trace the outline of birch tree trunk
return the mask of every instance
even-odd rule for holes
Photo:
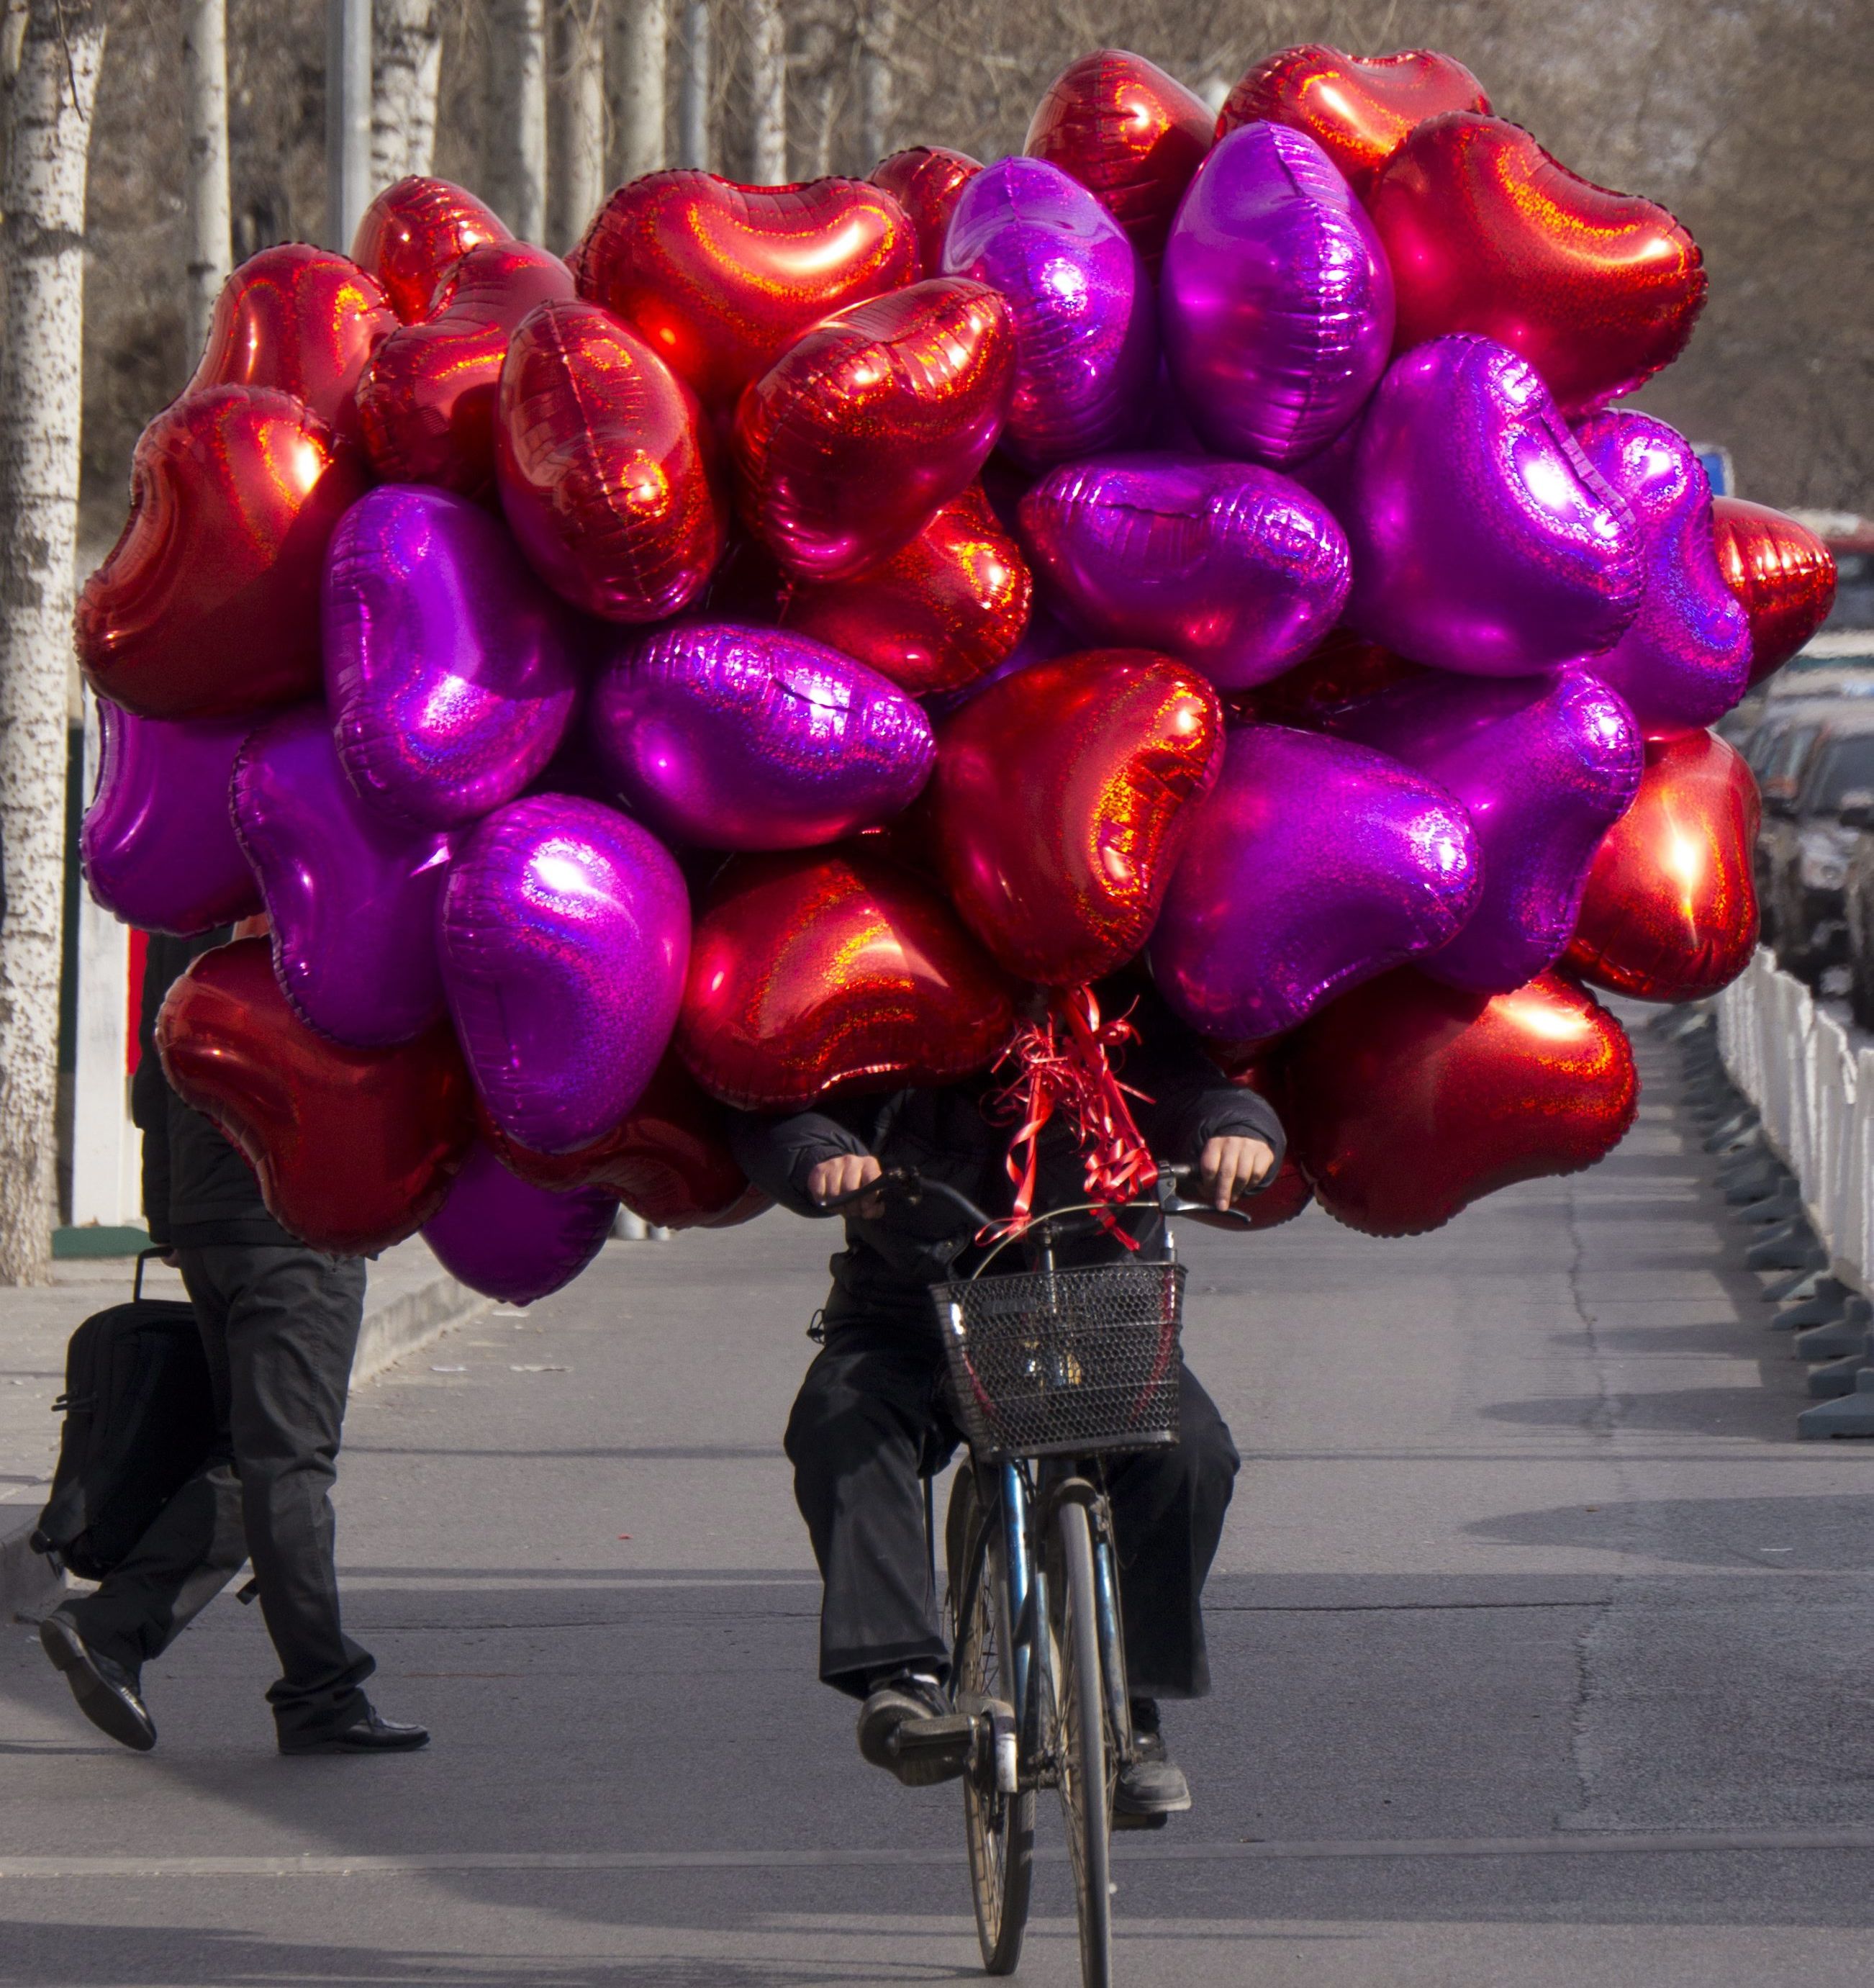
[[[681,68],[677,124],[678,162],[681,166],[707,169],[710,163],[709,134],[711,91],[711,64],[708,0],[685,0],[682,18]]]
[[[82,384],[83,243],[88,140],[105,36],[103,8],[92,0],[29,0],[12,96],[0,244],[0,837],[6,908],[0,925],[0,1284],[48,1282],[56,1206],[56,1109],[68,716]]]
[[[578,240],[605,194],[605,10],[601,0],[554,0],[552,118],[547,246],[562,253]]]
[[[866,0],[862,22],[859,70],[859,115],[862,171],[867,171],[891,150],[893,114],[893,58],[896,24],[893,0]]]
[[[433,167],[442,39],[434,0],[373,0],[373,82],[371,164],[372,192],[375,192],[407,175],[429,175]]]
[[[751,181],[758,184],[778,184],[787,181],[786,59],[786,29],[781,0],[748,0],[746,17],[750,57],[751,110]]]
[[[225,0],[190,0],[184,49],[189,131],[187,189],[189,259],[187,265],[189,350],[191,357],[199,356],[204,346],[217,296],[231,267],[227,81]]]
[[[627,181],[663,168],[665,164],[666,83],[670,22],[667,0],[623,0],[617,44],[620,72],[617,96],[620,110],[622,178]]]
[[[535,245],[544,242],[546,230],[547,132],[546,0],[501,0],[497,19],[501,32],[491,71],[492,100],[488,107],[495,166],[492,205],[518,237]]]

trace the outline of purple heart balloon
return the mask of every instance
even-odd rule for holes
[[[1396,316],[1392,274],[1376,233],[1344,180],[1314,139],[1286,126],[1258,122],[1234,130],[1208,154],[1185,193],[1167,243],[1161,281],[1162,331],[1170,371],[1192,424],[1212,450],[1284,467],[1320,449],[1356,416],[1386,370]]]
[[[325,577],[323,634],[326,685],[344,765],[360,794],[392,818],[431,828],[462,826],[518,795],[549,762],[572,719],[578,691],[572,624],[566,610],[533,575],[500,522],[477,504],[441,489],[386,485],[370,492],[346,513],[333,537]]]
[[[1447,945],[1417,962],[1420,971],[1454,986],[1481,992],[1511,992],[1551,965],[1570,943],[1591,864],[1603,835],[1633,801],[1644,766],[1643,735],[1622,698],[1584,669],[1569,666],[1549,676],[1481,681],[1442,674],[1420,678],[1359,702],[1334,722],[1335,732],[1382,751],[1455,795],[1470,817],[1483,857],[1483,891],[1474,914]]]
[[[451,849],[445,835],[392,823],[361,801],[345,775],[322,705],[298,707],[271,718],[252,733],[235,764],[232,786],[235,823],[270,915],[274,971],[290,1004],[308,1026],[349,1046],[383,1048],[414,1039],[442,1016],[444,1008],[434,928]]]
[[[882,675],[826,645],[785,631],[723,624],[691,624],[666,629],[623,647],[600,675],[593,695],[590,727],[595,747],[626,804],[673,842],[722,850],[774,850],[815,846],[884,821],[907,807],[928,779],[936,752],[930,722],[915,700]]]
[[[616,1195],[587,1186],[559,1192],[532,1185],[508,1172],[486,1144],[477,1141],[457,1175],[442,1209],[420,1232],[444,1269],[469,1287],[502,1302],[529,1304],[570,1283],[598,1253],[611,1229],[619,1205]]]
[[[1218,784],[1197,808],[1185,852],[1173,877],[1149,950],[1154,978],[1173,1009],[1201,1035],[1241,1043],[1288,1030],[1348,987],[1450,942],[1475,908],[1484,880],[1476,835],[1464,807],[1443,788],[1366,746],[1278,726],[1252,725],[1231,731]]]
[[[977,173],[963,188],[950,221],[944,252],[944,272],[984,282],[1001,292],[1013,317],[1016,351],[1015,386],[1001,438],[1005,447],[1025,466],[1035,468],[1122,443],[1137,431],[1158,359],[1156,303],[1150,279],[1129,238],[1094,195],[1056,166],[1040,159],[1013,156]]]
[[[1523,675],[1610,647],[1633,618],[1643,583],[1639,530],[1629,509],[1581,451],[1535,369],[1504,347],[1482,337],[1457,333],[1416,347],[1391,365],[1364,415],[1339,514],[1352,547],[1354,578],[1345,620],[1360,633],[1416,661],[1480,675]]]
[[[1613,647],[1593,657],[1592,667],[1627,700],[1648,736],[1656,737],[1700,729],[1714,722],[1738,702],[1748,686],[1751,647],[1749,617],[1730,591],[1717,562],[1710,484],[1692,448],[1673,429],[1644,414],[1617,410],[1595,415],[1576,428],[1575,437],[1587,458],[1631,508],[1638,525],[1646,582],[1637,614]]]
[[[1089,641],[1146,646],[1191,664],[1224,688],[1246,688],[1280,674],[1309,651],[1335,622],[1348,593],[1351,570],[1346,537],[1325,505],[1295,483],[1268,469],[1209,457],[1120,455],[1059,468],[1035,487],[1020,505],[1021,536],[1052,604]]]
[[[170,722],[137,717],[100,697],[96,702],[101,745],[97,788],[83,820],[79,844],[84,874],[95,901],[131,926],[181,935],[196,934],[253,914],[262,908],[259,889],[237,838],[229,809],[230,782],[235,756],[255,721],[251,714],[225,719]]]
[[[661,1057],[674,1025],[687,962],[691,916],[684,879],[673,857],[647,830],[603,803],[564,795],[539,795],[509,804],[479,824],[461,846],[445,884],[439,924],[443,981],[461,1046],[484,1103],[499,1127],[521,1144],[545,1154],[571,1151],[613,1128],[636,1102]]]

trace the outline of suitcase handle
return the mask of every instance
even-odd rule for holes
[[[160,1259],[169,1253],[170,1246],[156,1246],[138,1252],[136,1255],[133,1291],[133,1302],[140,1302],[145,1263],[151,1258]]]

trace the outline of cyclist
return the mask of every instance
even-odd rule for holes
[[[883,1193],[846,1212],[846,1247],[831,1259],[833,1283],[816,1335],[823,1337],[791,1413],[785,1445],[823,1581],[819,1672],[825,1683],[863,1701],[857,1733],[863,1756],[912,1785],[954,1777],[961,1765],[900,1757],[892,1737],[904,1721],[943,1716],[949,1656],[929,1578],[920,1476],[937,1470],[960,1439],[941,1399],[944,1363],[927,1287],[969,1273],[980,1257],[967,1219],[937,1195],[917,1202]],[[1119,1559],[1125,1654],[1139,1757],[1116,1787],[1115,1822],[1134,1827],[1190,1805],[1186,1778],[1167,1754],[1157,1701],[1200,1696],[1210,1688],[1200,1595],[1219,1540],[1239,1460],[1222,1416],[1187,1368],[1180,1371],[1180,1443],[1109,1459],[1105,1466]],[[1004,1085],[988,1075],[949,1087],[836,1099],[790,1117],[736,1114],[731,1138],[750,1181],[803,1215],[900,1166],[947,1184],[998,1216],[1010,1211],[1009,1126],[988,1110]],[[1122,1072],[1136,1124],[1155,1158],[1199,1165],[1204,1196],[1221,1210],[1271,1179],[1285,1145],[1280,1121],[1263,1097],[1227,1082],[1156,996],[1145,992],[1131,1016],[1140,1034]],[[1084,1201],[1083,1163],[1071,1130],[1055,1118],[1038,1140],[1036,1209]],[[1119,1239],[1097,1232],[1058,1248],[1061,1266],[1113,1260],[1128,1253]],[[1123,1218],[1136,1240],[1151,1247],[1160,1215],[1140,1209]],[[1018,1270],[1021,1252],[1011,1247],[999,1261]]]

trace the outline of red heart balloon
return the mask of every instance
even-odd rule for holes
[[[1015,989],[933,889],[883,858],[849,846],[838,850],[739,856],[724,865],[711,885],[694,929],[688,981],[674,1040],[680,1055],[704,1088],[730,1104],[762,1111],[797,1111],[829,1094],[945,1084],[992,1063],[1015,1026]]]
[[[1174,79],[1143,57],[1121,50],[1102,49],[1072,62],[1054,79],[1032,117],[1024,144],[1024,152],[1055,164],[1096,195],[1155,273],[1178,203],[1213,141],[1215,120],[1208,106]]]
[[[1149,935],[1191,824],[1191,806],[1214,785],[1223,758],[1223,715],[1214,686],[1196,669],[1144,651],[1106,649],[1038,663],[987,688],[940,728],[937,764],[926,802],[928,840],[947,889],[966,923],[1002,965],[1025,979],[1066,986],[1103,976],[1136,954]]]
[[[998,436],[1013,387],[1015,350],[1011,316],[998,291],[966,279],[928,280],[846,309],[814,326],[745,393],[736,411],[734,434],[738,499],[744,520],[793,578],[825,581],[848,579],[902,548],[975,478]]]
[[[436,289],[434,309],[426,320],[398,329],[378,348],[357,389],[357,410],[373,467],[387,481],[432,484],[473,496],[491,486],[495,475],[495,415],[501,368],[512,333],[536,305],[574,295],[572,275],[561,259],[524,242],[478,243],[452,265]]]
[[[281,1225],[311,1247],[336,1254],[372,1254],[410,1236],[438,1211],[468,1150],[473,1128],[469,1077],[448,1027],[440,1023],[414,1041],[389,1050],[343,1046],[312,1031],[295,1017],[274,977],[268,940],[248,937],[201,955],[168,992],[157,1023],[157,1043],[165,1074],[185,1103],[211,1118],[255,1168],[266,1206]]]
[[[928,278],[941,274],[944,242],[951,215],[964,184],[983,168],[981,162],[967,155],[943,147],[918,146],[894,153],[879,164],[869,176],[870,181],[894,197],[911,221],[917,240],[920,276]]]
[[[1834,557],[1821,537],[1793,518],[1773,509],[1727,496],[1714,499],[1714,535],[1720,569],[1730,589],[1748,616],[1751,634],[1751,685],[1762,682],[1801,649],[1825,620],[1834,601],[1837,578]]]
[[[711,407],[729,404],[745,385],[766,371],[800,333],[825,316],[917,279],[917,239],[907,216],[887,192],[862,181],[830,178],[797,186],[741,186],[698,170],[647,174],[619,188],[592,221],[576,253],[580,293],[626,320]]]
[[[613,621],[633,624],[663,620],[686,606],[702,587],[723,546],[726,515],[710,472],[710,447],[696,397],[637,336],[595,305],[569,299],[539,306],[513,334],[501,372],[496,431],[497,478],[503,509],[518,542],[541,577],[579,608]]]
[[[1575,936],[1563,962],[1595,985],[1636,998],[1664,1001],[1695,1000],[1714,993],[1741,972],[1755,948],[1759,922],[1752,862],[1761,810],[1756,783],[1744,759],[1717,736],[1701,730],[1646,746],[1646,766],[1638,795],[1624,816],[1606,834],[1593,861]]]
[[[1332,630],[1308,656],[1276,678],[1249,688],[1224,694],[1225,710],[1232,722],[1279,724],[1311,729],[1329,729],[1335,718],[1379,691],[1430,672],[1425,668],[1344,627]]]
[[[322,683],[319,597],[327,544],[340,516],[368,485],[363,465],[299,400],[271,390],[228,385],[188,394],[171,404],[146,428],[133,456],[130,515],[116,543],[87,581],[77,605],[76,634],[80,664],[95,690],[141,717],[187,719],[235,715],[318,695]]]
[[[751,1188],[730,1151],[723,1107],[702,1091],[674,1055],[666,1055],[631,1112],[609,1134],[571,1153],[541,1155],[514,1142],[478,1101],[478,1132],[513,1173],[533,1185],[559,1192],[587,1185],[606,1188],[644,1221],[669,1229],[734,1226],[770,1205],[766,1196]]]
[[[1322,1205],[1344,1224],[1370,1234],[1397,1237],[1438,1228],[1477,1198],[1521,1181],[1579,1171],[1606,1157],[1631,1126],[1639,1093],[1631,1047],[1619,1023],[1581,989],[1550,972],[1512,992],[1487,996],[1447,988],[1406,968],[1360,986],[1307,1023],[1285,1052],[1293,1146]]]
[[[218,297],[203,357],[184,393],[225,384],[272,388],[296,396],[319,418],[348,437],[356,431],[353,391],[370,356],[399,321],[380,283],[346,257],[295,242],[263,250],[234,270]]]
[[[1027,625],[1032,597],[1032,577],[1015,540],[997,519],[979,484],[943,506],[909,544],[854,579],[794,588],[782,615],[782,624],[863,661],[917,697],[960,688],[988,672],[1013,651]]]
[[[352,259],[381,281],[398,316],[407,323],[418,322],[428,315],[437,285],[449,266],[477,243],[512,240],[512,232],[491,210],[467,190],[441,179],[412,175],[398,181],[377,194],[361,218],[352,244]]]
[[[1477,79],[1463,64],[1434,51],[1417,50],[1362,58],[1322,45],[1305,45],[1278,51],[1251,69],[1231,90],[1217,120],[1217,138],[1244,124],[1261,120],[1288,125],[1308,134],[1319,144],[1356,193],[1364,199],[1387,162],[1417,123],[1441,113],[1461,110],[1487,114],[1491,106]]]
[[[1380,176],[1368,205],[1393,271],[1396,297],[1396,353],[1453,332],[1477,333],[1511,347],[1535,367],[1566,414],[1579,415],[1633,390],[1680,353],[1707,295],[1700,250],[1683,227],[1661,206],[1598,187],[1558,165],[1526,131],[1501,119],[1460,111],[1430,119],[1413,130]]]

